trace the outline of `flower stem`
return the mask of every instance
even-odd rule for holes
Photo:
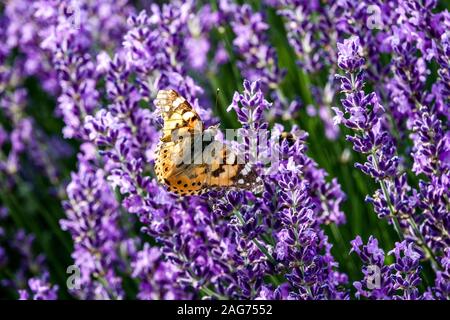
[[[206,295],[214,297],[220,300],[227,300],[227,298],[226,297],[219,294],[206,287],[203,287],[199,290]]]
[[[428,255],[434,268],[439,270],[443,269],[439,262],[437,260],[433,252],[428,246],[426,243],[424,238],[417,225],[412,217],[409,217],[408,220],[409,223],[414,232],[421,242],[421,246],[422,248]]]
[[[252,241],[255,245],[267,258],[273,265],[276,265],[276,261],[266,248],[256,239],[252,239]],[[237,217],[241,224],[242,225],[246,224],[241,214],[238,210],[234,210],[234,213],[236,217]]]
[[[413,218],[410,215],[407,220],[408,223],[412,229],[415,235],[420,241],[419,245],[428,255],[435,269],[439,269],[442,270],[442,268],[438,262],[431,249],[427,245],[423,236],[417,226]],[[392,204],[385,182],[381,178],[379,181],[384,196],[387,202],[390,211],[393,224],[394,228],[402,241],[404,238],[403,234],[395,209]],[[374,161],[374,165],[377,170],[379,169],[375,151],[372,151],[372,156]]]

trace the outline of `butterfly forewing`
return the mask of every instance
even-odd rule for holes
[[[204,130],[203,123],[198,114],[187,101],[174,90],[160,90],[154,102],[164,120],[162,137],[156,151],[155,170],[158,181],[167,186],[168,190],[182,196],[202,193],[212,188],[228,188],[233,187],[251,189],[257,178],[255,172],[247,165],[239,163],[238,158],[227,145],[216,140],[212,140],[210,136],[217,128],[213,127]]]

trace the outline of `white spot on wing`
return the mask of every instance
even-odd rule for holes
[[[189,112],[184,113],[183,116],[183,120],[187,121],[187,120],[191,119],[194,115],[194,113],[189,111]]]
[[[186,100],[182,97],[178,97],[174,100],[173,105],[176,108]]]

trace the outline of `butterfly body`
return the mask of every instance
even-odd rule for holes
[[[242,188],[251,189],[257,179],[255,172],[246,164],[240,163],[238,156],[231,151],[225,144],[213,139],[218,127],[205,128],[198,114],[187,101],[174,90],[160,90],[155,100],[155,105],[159,109],[164,122],[162,132],[162,136],[156,150],[155,171],[158,181],[167,187],[169,191],[182,196],[201,194],[213,188]]]

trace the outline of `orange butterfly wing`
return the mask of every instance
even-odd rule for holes
[[[155,100],[155,105],[159,109],[164,121],[161,140],[157,147],[155,162],[155,173],[159,182],[167,186],[168,190],[181,196],[200,194],[212,188],[223,187],[234,187],[251,189],[257,177],[255,173],[244,165],[237,163],[237,158],[227,146],[217,141],[212,141],[207,147],[200,150],[195,150],[194,144],[203,143],[203,136],[209,129],[205,130],[201,119],[189,103],[174,90],[160,90]],[[209,146],[209,152],[205,151]]]

